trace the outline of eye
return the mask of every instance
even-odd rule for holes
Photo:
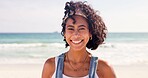
[[[74,28],[66,28],[69,30],[74,30]]]
[[[79,30],[85,30],[85,28],[79,28]]]

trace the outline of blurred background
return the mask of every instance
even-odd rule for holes
[[[65,48],[65,44],[62,37],[60,33],[61,31],[61,25],[62,19],[64,15],[64,8],[65,2],[70,1],[68,0],[13,0],[0,0],[0,62],[1,68],[7,68],[0,71],[0,74],[9,73],[9,77],[6,75],[0,77],[8,78],[12,75],[11,78],[17,78],[13,71],[17,72],[17,68],[18,64],[28,65],[29,64],[38,65],[42,65],[38,67],[40,69],[36,71],[41,75],[41,68],[47,58],[51,57],[56,56],[68,50],[68,48]],[[148,1],[144,0],[125,0],[121,1],[117,0],[86,0],[94,9],[98,11],[98,13],[103,19],[108,29],[108,34],[104,44],[101,45],[97,50],[91,51],[94,55],[109,62],[112,66],[127,66],[140,65],[148,67],[148,29]],[[23,77],[29,78],[29,74],[26,77],[25,73],[28,71],[23,72]],[[14,69],[9,68],[8,66],[14,64]],[[123,77],[125,72],[123,72],[121,77],[126,78],[131,78],[133,77]],[[143,77],[140,73],[138,77]],[[144,71],[141,68],[137,70]],[[128,70],[131,67],[127,67]],[[118,69],[116,69],[116,70],[118,74]],[[11,70],[11,72],[7,71]],[[35,74],[33,70],[34,76]],[[31,74],[30,78],[32,78]],[[76,1],[78,0],[73,0]],[[83,1],[85,0],[80,0]],[[33,77],[36,78],[38,77]]]

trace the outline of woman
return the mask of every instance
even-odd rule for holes
[[[97,49],[98,46],[103,43],[105,38],[106,38],[106,32],[107,30],[105,25],[100,16],[96,14],[96,12],[88,5],[84,2],[77,2],[69,1],[71,2],[67,2],[65,6],[65,15],[63,19],[62,26],[63,27],[62,30],[61,34],[64,36],[64,40],[66,43],[66,47],[70,47],[68,51],[62,54],[57,57],[49,58],[45,63],[42,74],[42,78],[115,78],[115,75],[111,67],[104,61],[92,56],[90,52],[88,52],[86,48],[93,50]]]

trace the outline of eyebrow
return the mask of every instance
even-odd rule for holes
[[[69,25],[66,27],[73,27],[75,26]]]
[[[77,26],[80,27],[86,27],[88,26],[82,25]],[[75,27],[72,25],[68,25],[67,28],[70,27]]]
[[[80,25],[77,27],[87,27],[84,25]]]

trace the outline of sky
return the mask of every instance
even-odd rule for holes
[[[11,32],[60,32],[62,28],[61,26],[63,15],[64,17],[64,8],[65,2],[70,1],[68,0],[0,0],[0,33]],[[80,0],[83,1],[87,1],[89,5],[99,12],[97,13],[101,16],[105,23],[108,29],[108,32],[148,32],[148,0]],[[77,1],[79,0],[75,0],[73,1]]]

